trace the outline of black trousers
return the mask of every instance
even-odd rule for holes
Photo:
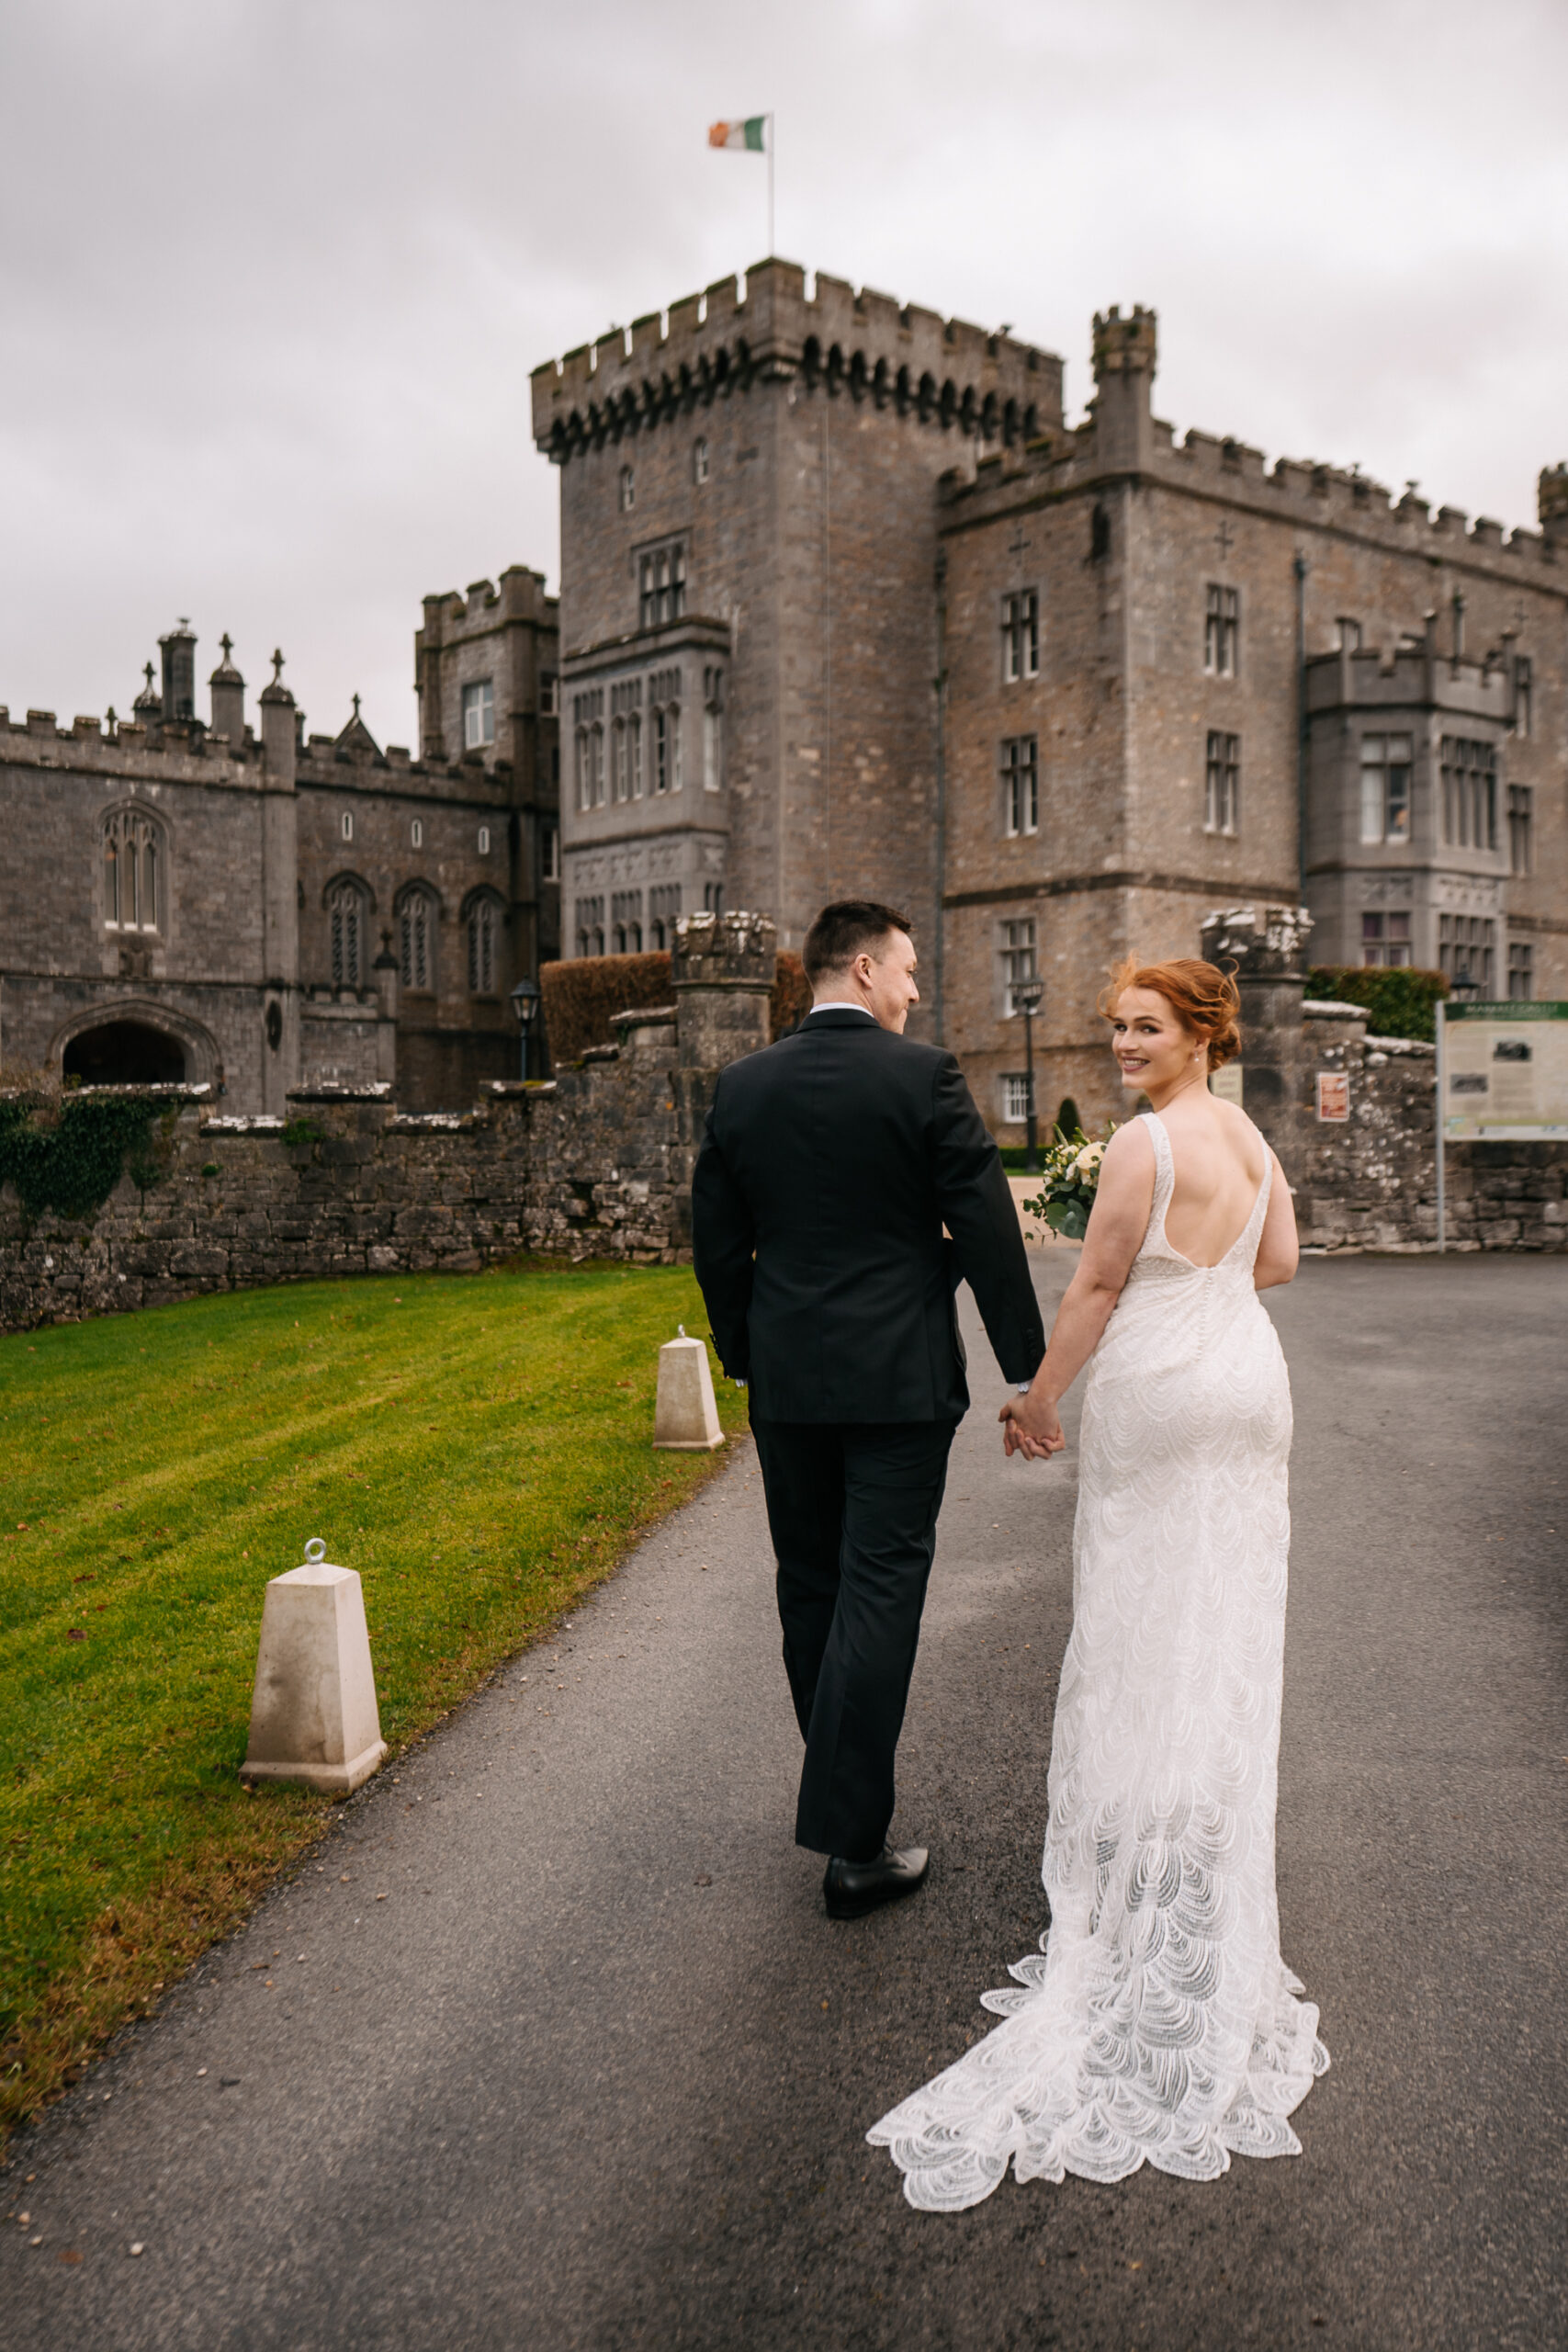
[[[795,1837],[803,1847],[852,1860],[872,1860],[881,1849],[895,1805],[894,1761],[914,1662],[954,1423],[820,1424],[783,1422],[752,1416],[777,1566],[777,1595],[786,1670],[806,1748]]]

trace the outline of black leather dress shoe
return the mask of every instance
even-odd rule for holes
[[[838,1920],[860,1917],[883,1905],[914,1892],[923,1883],[930,1864],[926,1849],[893,1849],[886,1844],[880,1856],[861,1863],[834,1857],[829,1860],[824,1880],[824,1894],[828,1916]]]

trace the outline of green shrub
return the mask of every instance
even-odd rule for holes
[[[286,1146],[292,1148],[311,1145],[325,1138],[326,1131],[308,1116],[299,1115],[288,1120],[282,1130],[282,1140]]]
[[[1435,1004],[1449,994],[1449,977],[1438,971],[1413,967],[1314,967],[1307,974],[1306,993],[1309,999],[1348,1001],[1366,1008],[1371,1030],[1377,1035],[1432,1041],[1435,1036]]]

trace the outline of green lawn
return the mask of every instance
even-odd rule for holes
[[[299,1563],[308,1536],[363,1577],[384,1735],[395,1753],[623,1556],[634,1534],[694,1492],[716,1459],[651,1451],[658,1346],[706,1322],[690,1270],[548,1267],[284,1287],[0,1340],[0,2137],[239,1916],[281,1863],[321,1832],[329,1804],[302,1792],[240,1788],[265,1581]],[[744,1399],[720,1385],[726,1426],[743,1425]]]

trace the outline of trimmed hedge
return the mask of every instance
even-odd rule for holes
[[[1449,977],[1438,971],[1416,967],[1314,967],[1307,973],[1306,992],[1309,999],[1346,1001],[1365,1007],[1374,1035],[1432,1041],[1435,1037],[1435,1003],[1450,993]]]
[[[656,1008],[674,1001],[671,956],[666,950],[636,955],[562,960],[542,966],[540,982],[545,1035],[552,1069],[570,1067],[590,1048],[615,1043],[614,1017],[624,1011]],[[811,1005],[811,990],[798,956],[787,950],[777,956],[771,1001],[771,1035],[775,1039],[794,1028]]]
[[[539,977],[546,1042],[552,1069],[570,1067],[590,1048],[615,1043],[614,1016],[622,1011],[654,1008],[673,1001],[670,956],[666,950],[634,955],[562,960],[542,965]]]

